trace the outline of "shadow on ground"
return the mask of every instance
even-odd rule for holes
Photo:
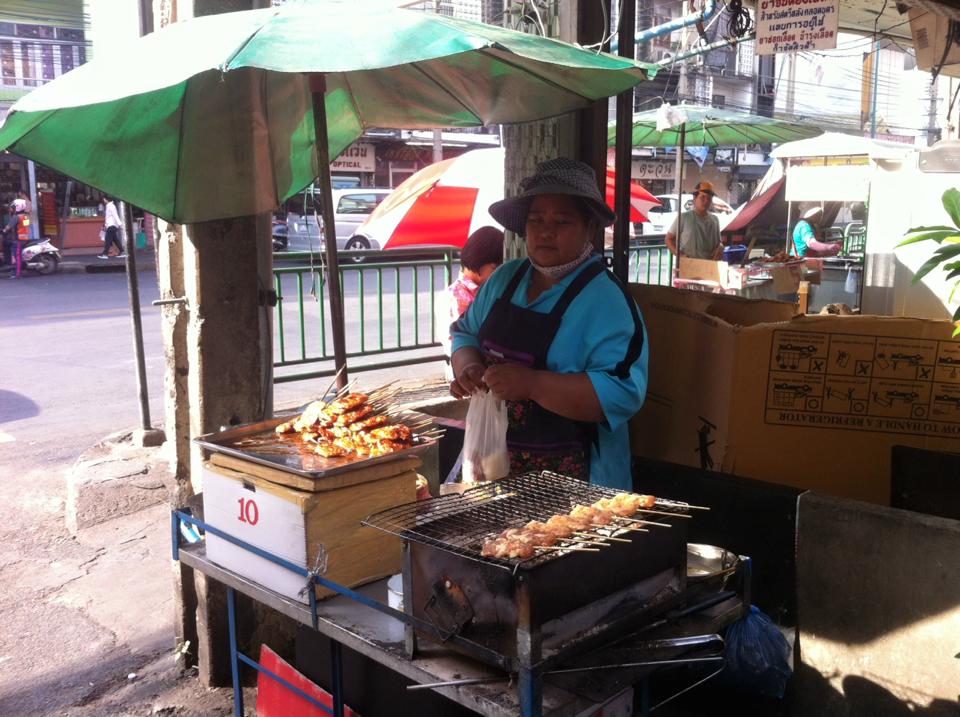
[[[11,421],[32,417],[38,415],[40,410],[38,405],[28,397],[12,391],[0,390],[0,424]]]

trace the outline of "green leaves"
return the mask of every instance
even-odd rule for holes
[[[925,241],[933,241],[940,245],[929,259],[915,272],[912,283],[917,284],[934,269],[941,268],[946,272],[947,280],[956,280],[946,303],[952,303],[960,289],[960,218],[960,190],[952,188],[944,192],[942,199],[943,206],[953,222],[954,226],[941,225],[911,228],[907,233],[905,239],[898,244],[897,248]],[[954,337],[960,335],[960,306],[953,312],[953,319],[955,324]]]
[[[942,204],[956,227],[960,227],[960,191],[956,188],[952,188],[945,191],[942,197]]]
[[[916,234],[904,240],[897,245],[899,247],[904,246],[922,241],[932,240],[938,243],[946,241],[953,243],[960,242],[960,235],[957,228],[919,227],[921,228],[912,229],[907,233],[912,233],[916,232]]]

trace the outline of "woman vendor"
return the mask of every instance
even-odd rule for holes
[[[646,392],[648,351],[645,330],[639,310],[623,285],[605,267],[602,256],[593,253],[592,238],[615,218],[598,189],[594,171],[588,165],[564,157],[540,163],[534,175],[523,181],[521,195],[493,203],[489,212],[504,227],[524,236],[528,258],[505,263],[489,278],[465,314],[453,326],[453,395],[463,399],[476,390],[488,389],[507,402],[509,425],[507,438],[512,474],[546,469],[611,487],[629,490],[632,486],[627,421],[639,410]]]

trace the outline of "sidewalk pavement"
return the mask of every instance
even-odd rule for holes
[[[59,266],[59,271],[66,273],[101,273],[124,272],[126,268],[126,263],[124,259],[113,257],[105,260],[100,258],[94,249],[67,249],[62,252],[63,258]],[[154,270],[156,265],[155,250],[151,245],[145,248],[137,250],[136,254],[137,270]]]

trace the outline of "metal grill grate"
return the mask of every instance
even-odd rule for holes
[[[532,520],[546,520],[557,514],[566,514],[578,504],[589,505],[601,498],[615,496],[618,491],[546,471],[541,473],[529,473],[480,486],[466,491],[461,495],[450,495],[402,505],[368,516],[363,524],[404,538],[439,547],[469,558],[513,568],[519,563],[515,560],[481,558],[480,552],[483,542],[509,528],[518,528]],[[519,562],[523,567],[529,568],[564,555],[563,551],[551,551]],[[685,513],[686,504],[658,499],[657,511]],[[610,526],[615,530],[623,524]]]

